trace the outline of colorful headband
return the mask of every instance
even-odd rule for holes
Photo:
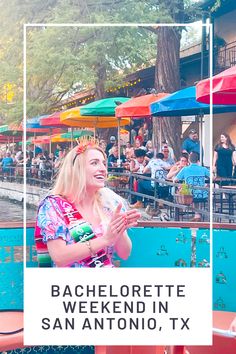
[[[74,163],[76,159],[77,156],[85,152],[88,148],[92,148],[100,146],[99,145],[99,143],[97,139],[93,137],[88,137],[84,136],[79,139],[76,139],[76,141],[78,145],[76,148],[76,154],[73,160],[72,164],[74,165]]]

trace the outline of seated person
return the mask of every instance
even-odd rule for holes
[[[148,163],[154,156],[154,152],[153,145],[151,140],[148,140],[145,146],[146,150],[146,154],[145,159]]]
[[[144,147],[143,144],[143,140],[141,136],[137,135],[135,139],[134,146],[135,149],[139,149],[140,148],[145,150],[146,151],[145,145]]]
[[[23,152],[22,151],[18,151],[15,156],[16,165],[17,164],[22,164],[24,159]]]
[[[130,165],[130,171],[133,173],[142,174],[144,169],[146,165],[145,157],[146,153],[144,150],[139,148],[134,150],[134,158],[131,160]],[[134,178],[134,176],[132,176],[132,181],[133,189],[136,193],[138,190],[138,178]],[[136,200],[135,196],[131,198],[136,201]]]
[[[110,139],[110,143],[107,144],[105,150],[107,157],[109,156],[110,152],[110,151],[113,147],[114,145],[115,147],[116,142],[116,138],[115,136],[111,136]]]
[[[173,159],[174,160],[176,160],[173,148],[169,145],[166,139],[165,138],[162,142],[162,149],[165,147],[167,147],[169,151],[169,157]]]
[[[165,180],[168,171],[171,167],[169,164],[164,161],[163,160],[164,156],[161,152],[156,155],[156,158],[152,158],[144,169],[143,174],[152,172],[151,173],[151,178],[157,178],[160,180]],[[154,195],[155,185],[155,181],[145,180],[141,179],[139,180],[138,181],[138,193],[140,193],[150,195]],[[137,197],[137,202],[134,204],[130,206],[133,208],[143,208],[142,197]]]
[[[111,150],[111,153],[108,158],[108,167],[118,167],[118,158],[119,160],[118,153],[118,146],[113,146]],[[122,154],[120,155],[121,165],[125,163],[126,161],[126,159],[124,155]]]
[[[181,181],[179,180],[185,181],[186,184],[194,186],[204,187],[205,185],[205,178],[209,178],[210,176],[210,172],[207,168],[200,165],[199,164],[199,154],[196,152],[191,152],[189,156],[190,164],[190,165],[183,168],[181,170],[175,177],[174,180],[176,182]],[[207,190],[199,189],[199,190],[194,188],[192,192],[194,202],[199,202],[207,199],[208,197],[208,192]],[[197,213],[192,220],[193,221],[200,221],[201,219],[201,215]]]
[[[145,161],[145,157],[146,153],[144,150],[139,148],[140,149],[135,149],[134,152],[135,158],[132,159],[130,163],[130,171],[134,173],[141,173],[142,175],[145,165],[146,165]]]
[[[173,165],[167,175],[167,179],[172,180],[173,180],[178,173],[182,170],[182,168],[187,166],[189,165],[188,158],[188,154],[186,153],[182,153],[182,154],[179,161],[174,164],[176,165]]]
[[[163,161],[167,162],[169,165],[173,166],[175,164],[175,160],[171,157],[170,158],[170,153],[169,149],[167,145],[164,145],[162,148],[162,152],[164,156]]]
[[[127,168],[126,166],[127,170],[130,170],[130,165],[133,158],[134,160],[135,155],[134,157],[134,148],[132,147],[127,148],[126,146],[125,150],[125,154],[124,152],[126,161]]]

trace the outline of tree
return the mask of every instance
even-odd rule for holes
[[[155,69],[155,88],[158,93],[162,92],[171,93],[178,90],[180,87],[180,81],[179,64],[180,46],[181,34],[182,28],[175,27],[161,26],[149,27],[147,29],[155,33],[157,41],[157,49]],[[158,119],[153,118],[153,138],[154,144],[160,151],[160,137],[167,139],[170,144],[175,150],[177,156],[179,155],[181,142],[180,138],[181,134],[181,122],[180,117],[169,118],[167,117],[161,117]],[[173,22],[181,23],[183,18],[184,0],[159,0],[157,2],[161,13],[166,19],[166,23],[175,23]]]
[[[155,72],[155,87],[158,92],[172,93],[180,89],[179,55],[180,49],[181,29],[177,27],[159,27],[157,30],[157,54]],[[175,150],[175,155],[179,157],[181,144],[181,117],[162,117],[158,119],[153,119],[153,124],[154,140],[157,147],[159,143],[156,138],[161,134],[162,138],[166,139]]]
[[[101,98],[105,96],[107,87],[122,82],[122,78],[129,72],[133,72],[141,67],[149,66],[155,57],[156,37],[158,50],[158,62],[164,62],[166,53],[160,45],[162,33],[157,37],[159,29],[149,32],[141,26],[137,28],[69,28],[61,29],[43,28],[27,29],[27,70],[28,88],[27,95],[28,99],[27,106],[29,116],[46,113],[61,100],[66,92],[72,92],[77,88],[81,89],[96,87],[96,98]],[[147,1],[135,0],[47,0],[43,2],[39,0],[28,1],[12,0],[1,7],[4,27],[4,34],[0,40],[0,44],[4,44],[6,39],[12,38],[11,54],[9,58],[9,46],[4,46],[4,59],[9,65],[8,73],[2,71],[2,80],[5,84],[14,71],[13,84],[17,83],[19,96],[15,107],[22,107],[21,101],[22,97],[22,23],[105,23],[138,22],[168,22],[176,20],[175,16],[177,12],[179,19],[182,12],[183,0],[169,0],[168,4],[162,0],[151,0]],[[20,120],[22,119],[22,108],[16,116],[13,104],[10,111],[8,108],[8,114]],[[156,80],[157,87],[160,91],[167,90],[166,83],[171,85],[173,76],[169,74],[165,81],[165,86],[159,87]],[[5,25],[6,20],[13,24],[10,28]],[[177,45],[173,50],[178,51]],[[177,44],[180,36],[178,32]],[[18,55],[13,55],[14,51]],[[179,69],[174,72],[178,73]]]

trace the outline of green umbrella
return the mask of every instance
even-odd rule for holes
[[[26,141],[26,146],[31,145],[33,143],[30,141]],[[24,144],[23,143],[21,140],[19,143],[20,146]]]
[[[112,98],[107,98],[98,100],[85,105],[80,108],[80,112],[82,116],[115,116],[115,111],[116,107],[123,103],[124,103],[131,99],[127,97],[110,97]],[[120,162],[120,122],[121,118],[117,118],[118,122],[118,149],[119,153],[118,158]]]
[[[0,126],[0,133],[1,133],[5,132],[9,130],[9,126],[7,125],[4,125]]]
[[[92,131],[88,130],[83,130],[79,131],[73,131],[73,138],[76,139],[81,138],[83,136],[92,136],[95,134]],[[67,132],[69,133],[65,133],[61,134],[62,139],[63,138],[70,139],[72,135],[71,132]]]
[[[86,105],[80,107],[80,112],[82,116],[115,116],[115,108],[120,104],[125,102],[129,100],[131,98],[125,97],[110,97],[112,98],[107,98],[98,100],[90,103]]]

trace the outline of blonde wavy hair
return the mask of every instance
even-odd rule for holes
[[[86,193],[86,177],[85,168],[87,152],[89,150],[97,150],[101,152],[107,161],[106,153],[98,146],[92,146],[94,147],[89,147],[83,152],[79,154],[77,152],[77,147],[73,148],[65,157],[60,169],[54,186],[51,191],[51,194],[60,195],[64,197],[73,203],[81,201]],[[112,213],[120,202],[124,205],[125,203],[123,199],[118,195],[108,188],[104,187],[99,189],[95,196],[94,205],[94,209],[98,214],[102,222],[103,221],[108,221]]]

